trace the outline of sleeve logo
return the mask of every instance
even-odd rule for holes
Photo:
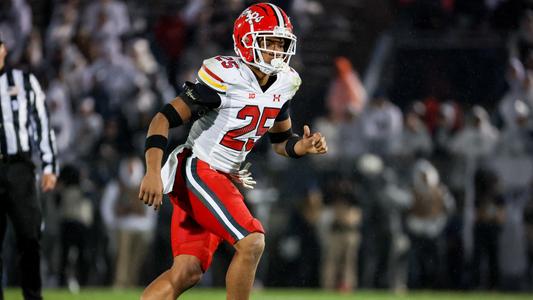
[[[198,100],[197,99],[197,98],[195,94],[192,89],[190,89],[190,88],[186,90],[185,93],[186,95],[194,101]]]

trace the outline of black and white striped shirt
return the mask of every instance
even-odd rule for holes
[[[33,146],[39,149],[44,173],[58,173],[57,152],[54,132],[50,126],[47,108],[45,104],[45,95],[38,81],[34,75],[15,69],[5,69],[0,70],[0,157],[7,157],[24,153],[31,153]]]

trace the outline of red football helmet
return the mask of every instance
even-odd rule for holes
[[[256,67],[265,74],[274,74],[279,72],[288,67],[291,56],[295,54],[296,42],[296,37],[293,33],[293,27],[288,17],[284,11],[275,5],[268,3],[261,3],[252,5],[244,10],[236,20],[234,26],[233,37],[235,52],[247,63]],[[269,37],[281,38],[285,39],[284,51],[276,51],[267,49],[265,39]],[[263,59],[261,52],[268,52],[273,53],[274,57],[270,63],[266,63]]]

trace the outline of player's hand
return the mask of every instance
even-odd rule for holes
[[[43,174],[41,182],[41,187],[44,193],[52,190],[55,188],[57,181],[57,176],[54,174]]]
[[[327,145],[325,137],[319,132],[311,133],[310,129],[308,125],[304,125],[304,131],[302,139],[298,142],[301,148],[305,154],[323,154],[327,152]]]
[[[251,171],[249,169],[251,165],[249,162],[245,164],[244,168],[243,168],[236,173],[230,175],[233,181],[239,183],[244,187],[249,189],[253,189],[256,183],[253,178],[252,175]]]
[[[159,173],[147,172],[144,177],[140,185],[139,200],[144,202],[147,206],[154,206],[154,210],[156,210],[161,206],[162,202],[162,198],[163,186],[161,177]]]

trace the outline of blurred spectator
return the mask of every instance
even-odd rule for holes
[[[499,140],[499,131],[491,124],[486,110],[479,106],[474,106],[464,128],[458,131],[448,142],[448,148],[450,153],[454,155],[450,183],[455,190],[461,189],[464,191],[472,187],[468,184],[473,177],[473,173],[476,168],[475,166],[494,153],[496,147]]]
[[[282,266],[285,262],[285,268],[295,271],[287,276],[283,276],[283,286],[300,287],[318,287],[320,282],[321,244],[318,233],[319,224],[323,211],[323,196],[321,191],[316,189],[312,189],[307,192],[302,202],[297,205],[290,214],[288,228],[283,235],[280,245],[280,256],[284,262],[279,262]]]
[[[82,33],[87,35],[92,39],[116,39],[128,33],[130,29],[130,18],[127,6],[122,1],[114,0],[97,0],[90,3],[83,12],[81,28]]]
[[[127,54],[138,73],[135,80],[137,84],[138,89],[129,101],[130,105],[121,106],[121,111],[125,116],[130,130],[142,135],[142,145],[144,142],[145,134],[144,130],[148,125],[153,115],[163,102],[169,101],[175,97],[174,91],[168,82],[165,76],[160,73],[161,69],[154,57],[147,39],[138,38],[130,41],[127,45]]]
[[[423,157],[428,158],[432,151],[432,142],[431,137],[427,128],[423,122],[422,117],[424,115],[425,109],[424,104],[420,102],[416,102],[406,111],[404,118],[404,128],[400,136],[392,146],[391,153],[395,158],[391,163],[396,170],[401,173],[400,176],[404,178],[408,178],[409,174],[406,174],[411,166],[414,164],[417,159]]]
[[[83,139],[76,139],[76,142],[72,146],[71,150],[75,156],[84,161],[94,154],[93,151],[97,147],[97,143],[100,139],[103,133],[103,128],[104,122],[101,116],[94,111],[94,99],[89,97],[83,99],[80,104],[78,112],[76,113],[76,117],[73,121],[73,137],[83,137]]]
[[[533,123],[529,122],[531,113],[529,108],[525,103],[520,100],[516,100],[514,106],[516,111],[514,125],[505,127],[502,131],[500,141],[498,144],[497,151],[499,155],[511,157],[527,156],[533,153]]]
[[[524,69],[523,64],[516,58],[512,58],[509,63],[508,70],[506,76],[507,82],[509,86],[509,89],[500,101],[498,105],[498,111],[503,123],[503,128],[514,128],[518,125],[516,121],[519,114],[524,114],[524,109],[531,111],[533,108],[533,86],[532,82],[533,82],[532,74]],[[527,106],[523,109],[518,103],[518,107],[516,102],[521,102]]]
[[[72,43],[67,43],[61,47],[57,49],[52,53],[48,53],[47,68],[45,72],[48,76],[61,77],[65,85],[66,90],[70,99],[71,108],[74,110],[78,109],[81,101],[89,92],[88,83],[84,82],[84,75],[87,71],[88,62],[76,44]]]
[[[43,55],[44,57],[43,49],[41,33],[37,28],[33,28],[29,36],[25,49],[21,58],[20,57],[19,65],[30,70],[35,70],[36,73],[41,73],[44,64]]]
[[[177,80],[178,68],[181,57],[186,46],[187,30],[187,25],[183,20],[179,13],[173,12],[176,10],[167,10],[166,15],[160,16],[155,23],[153,31],[154,31],[155,41],[163,56],[161,59],[164,63],[167,69],[167,77],[171,85],[178,91]]]
[[[117,288],[130,288],[138,285],[142,266],[146,255],[148,251],[155,223],[155,212],[138,200],[138,187],[144,174],[144,169],[142,161],[138,157],[130,156],[120,160],[118,180],[114,180],[108,183],[102,196],[101,211],[104,221],[108,228],[115,236],[114,241],[116,245],[116,263],[115,276],[113,285]]]
[[[474,106],[472,110],[471,122],[467,124],[467,126],[456,134],[451,140],[449,146],[451,151],[456,154],[469,158],[484,158],[492,154],[498,141],[499,135],[498,131],[490,122],[489,116],[485,109],[479,106]]]
[[[449,140],[458,130],[462,128],[463,124],[463,120],[462,109],[456,101],[452,100],[449,100],[439,105],[436,123],[433,131],[434,137],[435,151],[441,151],[448,152],[447,145]]]
[[[60,181],[60,186],[58,190],[58,195],[60,215],[61,254],[60,267],[60,275],[59,282],[60,286],[68,286],[69,290],[76,292],[79,290],[79,285],[83,286],[87,283],[89,267],[88,262],[88,233],[93,221],[93,204],[84,194],[80,185],[80,174],[76,167],[68,165],[64,167],[61,172]]]
[[[296,20],[293,22],[299,35],[305,37],[309,32],[312,28],[312,16],[318,16],[324,13],[324,8],[320,1],[306,0],[293,0],[292,3],[292,11],[290,15]]]
[[[56,140],[58,151],[62,158],[62,161],[66,162],[74,158],[70,148],[72,140],[75,136],[73,134],[73,122],[71,108],[71,100],[69,97],[67,87],[63,79],[62,73],[57,78],[50,83],[47,93],[50,117],[50,123],[56,134]]]
[[[340,57],[335,60],[337,75],[335,79],[331,81],[328,93],[326,97],[327,115],[323,117],[318,118],[313,126],[319,132],[328,137],[328,155],[319,159],[312,157],[314,162],[321,170],[334,169],[338,167],[338,163],[342,160],[353,160],[359,155],[366,152],[366,145],[363,139],[360,128],[361,124],[361,113],[366,101],[366,93],[357,75],[353,69],[350,62],[345,57]]]
[[[47,29],[45,47],[47,53],[52,53],[70,43],[75,36],[79,19],[79,8],[80,10],[79,0],[67,0],[55,5],[51,18],[51,22]]]
[[[511,58],[516,58],[524,65],[526,69],[533,69],[533,61],[531,56],[531,52],[533,49],[533,10],[529,9],[522,17],[519,28],[517,32],[510,40],[510,52]]]
[[[380,95],[373,100],[372,100],[366,108],[362,116],[362,130],[365,141],[368,145],[370,152],[387,158],[391,153],[395,144],[397,144],[403,129],[403,118],[401,110],[387,98],[384,96]]]
[[[335,66],[337,75],[335,79],[331,82],[326,100],[328,109],[335,119],[341,120],[345,120],[353,115],[357,115],[364,109],[367,99],[366,91],[363,86],[356,71],[353,68],[352,63],[345,57],[337,57],[335,60]]]
[[[410,235],[411,243],[410,275],[409,286],[415,288],[434,288],[438,287],[439,281],[438,275],[441,274],[442,260],[441,246],[443,234],[449,215],[455,210],[455,203],[453,198],[446,187],[440,181],[438,172],[430,162],[424,159],[417,161],[413,168],[412,186],[413,202],[407,213],[406,225]]]
[[[331,198],[329,208],[331,215],[331,219],[324,242],[324,253],[321,274],[321,286],[326,289],[331,290],[337,289],[346,292],[350,292],[358,286],[358,272],[359,248],[361,240],[360,225],[362,221],[362,212],[352,189],[352,184],[348,178],[335,182],[328,192]]]
[[[390,169],[384,173],[384,177],[388,183],[383,191],[390,233],[390,247],[388,261],[388,288],[396,294],[402,294],[407,291],[408,275],[408,256],[410,247],[410,242],[405,227],[405,214],[412,202],[412,195],[408,186],[404,185],[399,177],[403,176],[401,173],[397,174]]]
[[[93,172],[92,176],[94,181],[100,184],[106,184],[110,181],[118,177],[119,164],[123,155],[128,155],[129,151],[131,151],[131,142],[128,130],[125,126],[126,124],[120,116],[114,116],[105,120],[102,133],[99,140],[95,144],[96,148],[92,150],[90,160],[92,163],[91,171]]]
[[[479,169],[475,174],[474,182],[475,186],[475,206],[474,229],[474,246],[472,262],[472,283],[474,288],[486,288],[493,289],[497,287],[498,283],[499,263],[499,253],[498,249],[501,229],[505,219],[504,199],[500,189],[498,177],[493,171],[486,169]]]
[[[132,60],[125,56],[122,52],[122,46],[119,40],[113,40],[100,45],[101,56],[90,65],[85,74],[85,79],[89,84],[89,88],[95,96],[96,104],[96,110],[106,118],[121,111],[121,105],[136,93],[146,79],[144,75],[136,69]]]
[[[463,126],[462,111],[458,103],[452,100],[450,100],[440,104],[433,133],[433,151],[431,157],[433,163],[439,171],[444,184],[445,184],[455,193],[457,189],[459,190],[463,189],[456,186],[451,174],[454,170],[454,164],[449,162],[453,160],[453,155],[450,151],[448,144],[451,139]]]
[[[32,29],[32,10],[25,0],[4,0],[0,5],[0,32],[4,43],[9,50],[9,54],[7,60],[7,64],[11,65],[15,65],[18,63],[24,52]]]
[[[380,288],[384,288],[388,287],[390,282],[389,271],[389,262],[391,255],[391,244],[393,232],[391,232],[391,217],[389,209],[391,208],[390,201],[386,191],[390,190],[395,183],[390,179],[394,178],[388,174],[394,171],[385,165],[384,160],[373,154],[364,154],[359,157],[356,162],[355,177],[354,183],[357,184],[356,191],[363,214],[361,229],[362,236],[361,249],[361,258],[359,261],[361,265],[361,277],[359,281],[361,287],[366,288],[375,287]]]

